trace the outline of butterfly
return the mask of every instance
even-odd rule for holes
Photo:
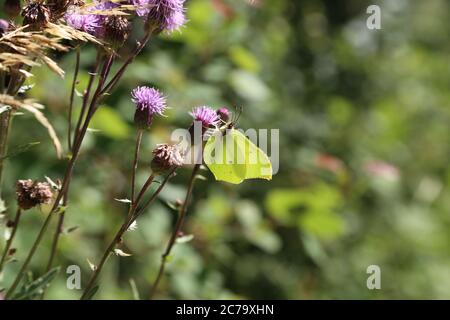
[[[239,184],[245,180],[250,179],[261,179],[272,180],[272,165],[269,158],[264,151],[258,147],[240,131],[235,128],[235,124],[239,117],[240,113],[236,119],[224,124],[213,132],[208,139],[204,147],[203,156],[204,162],[217,180],[228,182],[234,184]]]

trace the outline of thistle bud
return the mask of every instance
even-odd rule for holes
[[[31,2],[23,9],[22,15],[24,18],[24,22],[23,20],[24,25],[29,25],[32,30],[38,30],[45,26],[50,20],[50,11],[46,5],[42,3],[38,2]]]
[[[17,183],[16,193],[18,204],[21,209],[26,210],[34,207],[40,204],[47,204],[51,202],[53,195],[51,187],[47,182],[34,182],[30,179],[26,180],[19,180]]]
[[[5,19],[0,19],[0,37],[9,30],[9,25],[8,21],[4,20]]]
[[[160,174],[165,172],[171,169],[182,166],[184,163],[184,157],[183,153],[180,148],[176,145],[161,144],[156,147],[153,151],[154,158],[151,163],[151,168],[154,174]]]
[[[107,42],[111,44],[112,47],[116,49],[122,46],[127,39],[130,33],[131,29],[131,25],[128,20],[124,17],[120,16],[109,16],[105,18],[104,26],[105,30],[104,38]]]
[[[5,0],[4,6],[4,10],[10,19],[15,19],[20,13],[21,9],[21,5],[20,0]]]
[[[219,108],[216,113],[223,122],[227,123],[230,119],[230,111],[225,107],[221,107],[223,108]]]
[[[76,5],[76,3],[72,0],[47,0],[46,3],[51,13],[51,17],[52,21],[55,21],[64,16],[68,9],[70,5]]]

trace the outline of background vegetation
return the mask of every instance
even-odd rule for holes
[[[155,38],[129,70],[120,86],[96,115],[76,169],[65,228],[80,226],[77,230],[62,236],[57,264],[64,268],[46,294],[50,299],[79,298],[80,291],[66,289],[64,269],[71,264],[81,265],[84,284],[90,271],[87,259],[96,262],[122,220],[127,206],[112,199],[127,197],[135,134],[132,120],[134,109],[129,93],[136,85],[154,85],[167,94],[170,107],[167,118],[158,118],[145,138],[143,159],[148,165],[154,144],[168,142],[172,129],[187,126],[191,120],[187,112],[196,105],[244,107],[239,123],[240,128],[280,128],[280,170],[272,181],[248,181],[238,186],[216,183],[210,173],[204,172],[209,180],[197,183],[184,232],[196,236],[191,242],[177,245],[156,298],[188,298],[192,299],[239,298],[312,299],[450,298],[450,188],[450,92],[450,65],[449,61],[450,3],[444,0],[410,1],[258,0],[252,5],[243,0],[189,0],[187,13],[189,22],[183,32],[174,36]],[[133,299],[130,280],[134,280],[142,298],[147,296],[176,215],[166,203],[182,197],[190,170],[181,170],[158,200],[138,222],[138,229],[128,234],[124,241],[132,257],[112,257],[101,277],[102,286],[95,298]],[[61,177],[65,163],[57,160],[45,130],[29,114],[14,118],[10,149],[32,142],[41,142],[7,162],[4,201],[14,209],[14,184],[17,179],[50,177],[55,180]],[[28,93],[47,106],[46,114],[57,129],[62,141],[66,141],[66,122],[70,84],[75,60],[72,54],[58,57],[67,74],[64,81],[44,68],[35,71],[34,88]],[[15,244],[18,259],[22,261],[44,218],[36,209],[25,213]],[[382,30],[366,29],[366,7],[371,4],[381,5]],[[368,290],[366,268],[374,263],[382,269],[382,290]],[[42,274],[50,249],[50,233],[32,264],[35,273]],[[85,71],[95,58],[93,48],[83,48],[82,64]],[[7,266],[3,282],[10,283],[19,263]],[[141,30],[135,28],[134,35],[120,53],[125,56]],[[143,166],[138,176],[142,184],[150,168]],[[88,76],[84,70],[79,88],[83,88]]]

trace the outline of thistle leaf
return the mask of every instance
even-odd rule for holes
[[[52,269],[47,273],[41,277],[23,286],[19,292],[12,297],[13,300],[18,300],[31,299],[42,293],[44,289],[49,286],[51,282],[57,275],[59,273],[60,267],[57,267]]]
[[[194,235],[190,234],[191,235],[187,235],[179,237],[176,239],[176,243],[185,243],[189,242],[194,239]]]
[[[124,257],[128,257],[132,255],[128,253],[126,253],[120,249],[114,249],[114,253],[119,256]]]

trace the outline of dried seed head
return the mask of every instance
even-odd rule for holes
[[[67,11],[70,6],[79,6],[84,5],[84,2],[76,0],[47,0],[46,3],[51,13],[51,21],[55,21],[63,17]]]
[[[30,179],[26,180],[19,180],[17,183],[17,187],[16,192],[18,204],[21,209],[26,210],[32,208],[37,205],[42,204],[46,204],[50,203],[53,196],[53,193],[50,185],[46,182],[34,182]]]
[[[23,9],[22,15],[24,18],[24,25],[29,25],[32,30],[38,30],[45,26],[50,20],[50,11],[48,7],[44,4],[39,2],[31,2]]]
[[[184,163],[184,155],[182,151],[178,145],[159,144],[153,151],[154,158],[151,163],[151,167],[154,174],[160,174],[165,172],[171,169],[182,166]]]
[[[111,44],[112,47],[116,49],[122,46],[127,39],[130,33],[131,29],[131,25],[125,17],[121,16],[109,16],[105,18],[104,24],[105,32],[104,37],[107,42]]]
[[[10,19],[15,19],[20,13],[21,9],[21,5],[20,0],[6,0],[4,4],[4,10]]]

